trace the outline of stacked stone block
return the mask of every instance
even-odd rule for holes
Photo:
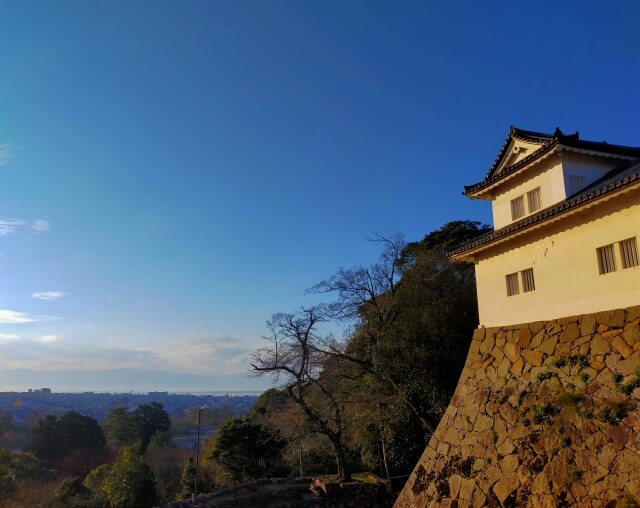
[[[630,308],[512,326],[476,330],[458,386],[438,427],[397,501],[395,508],[443,506],[497,506],[548,507],[562,506],[605,507],[640,506],[640,436],[640,416],[637,409],[640,396],[640,310],[640,306]]]

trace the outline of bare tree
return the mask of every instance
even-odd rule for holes
[[[354,379],[360,375],[351,368],[352,364],[346,360],[330,354],[324,350],[325,339],[317,333],[317,327],[323,320],[323,313],[316,308],[302,309],[295,314],[281,313],[273,315],[267,325],[271,334],[265,338],[270,344],[252,355],[251,367],[257,375],[271,374],[285,381],[285,387],[292,400],[301,408],[316,432],[325,435],[332,445],[336,459],[339,479],[350,480],[351,474],[347,458],[347,448],[344,443],[343,437],[349,423],[344,416],[344,407],[348,402],[348,390],[343,388],[344,383]]]
[[[394,320],[396,313],[395,303],[393,297],[402,269],[400,261],[403,250],[406,244],[402,236],[397,234],[389,239],[377,234],[367,240],[382,243],[383,250],[378,261],[369,267],[359,265],[349,269],[340,268],[335,274],[311,287],[307,292],[314,294],[336,294],[337,298],[333,303],[323,306],[322,310],[328,319],[335,319],[352,322],[359,321],[367,325],[374,325],[368,330],[371,339],[375,341],[376,336],[386,325]],[[370,319],[362,319],[366,314]]]

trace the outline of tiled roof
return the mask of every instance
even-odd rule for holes
[[[599,142],[580,140],[578,132],[570,135],[563,134],[557,127],[553,135],[524,130],[511,126],[509,134],[498,156],[492,165],[483,181],[466,187],[463,194],[469,195],[494,183],[517,171],[522,167],[559,145],[600,152],[635,157],[640,157],[640,148],[611,144],[604,142]],[[496,174],[495,172],[506,153],[513,138],[525,141],[543,143],[541,147],[519,161]]]
[[[517,139],[528,142],[541,142],[547,144],[553,140],[553,136],[543,133],[519,129],[512,125],[510,128],[509,133],[497,157],[487,173],[485,179],[490,178],[496,170],[500,162],[505,155],[509,147],[510,143],[513,139]]]
[[[448,252],[450,256],[462,253],[511,234],[552,217],[560,215],[569,210],[610,192],[640,181],[640,158],[610,171],[600,179],[584,189],[562,201],[554,205],[500,229],[493,231],[460,245]]]

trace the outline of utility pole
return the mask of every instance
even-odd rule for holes
[[[201,417],[201,413],[207,406],[202,406],[198,408],[197,432],[196,455],[196,459],[195,464],[196,464],[194,480],[194,492],[192,498],[193,505],[196,501],[196,497],[198,493],[197,486],[199,471],[199,457],[200,439]]]

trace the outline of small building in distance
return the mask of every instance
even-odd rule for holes
[[[46,388],[34,389],[30,388],[28,389],[28,393],[45,394],[51,394],[52,392],[50,388],[48,388],[44,387]]]
[[[640,305],[640,265],[637,239],[640,235],[640,148],[581,140],[578,134],[565,135],[557,128],[553,135],[511,128],[508,137],[485,178],[479,183],[465,187],[464,194],[471,198],[492,201],[494,231],[456,248],[450,254],[453,259],[474,262],[476,273],[480,326],[512,325]]]

